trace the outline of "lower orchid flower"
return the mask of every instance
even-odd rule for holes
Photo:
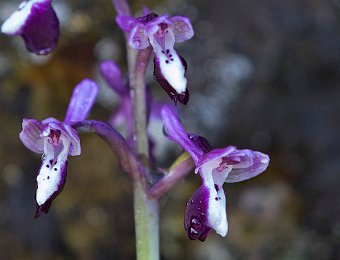
[[[72,124],[85,119],[93,106],[98,90],[96,83],[86,78],[75,87],[66,115],[63,123],[53,118],[48,118],[40,122],[34,119],[23,119],[22,125],[23,129],[19,136],[24,145],[29,149],[34,152],[42,155],[42,164],[37,175],[37,187],[36,196],[37,208],[35,217],[39,217],[43,212],[47,213],[53,200],[62,190],[65,184],[67,172],[68,155],[76,156],[81,154],[80,140],[77,131],[72,128]]]
[[[165,105],[162,110],[162,117],[166,134],[168,138],[178,143],[190,154],[196,165],[195,173],[199,173],[202,179],[202,184],[198,190],[194,193],[187,204],[185,215],[184,225],[189,239],[194,240],[198,239],[204,241],[212,229],[222,236],[226,235],[228,230],[228,226],[226,210],[226,197],[222,186],[226,182],[232,183],[246,180],[255,177],[264,171],[268,167],[269,161],[269,156],[260,152],[249,150],[239,150],[233,146],[229,146],[225,148],[212,150],[206,139],[202,137],[190,134],[185,131],[174,108]]]

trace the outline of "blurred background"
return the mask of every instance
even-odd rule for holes
[[[340,259],[340,100],[340,0],[299,0],[271,1],[230,0],[142,1],[131,1],[134,12],[139,15],[143,4],[159,14],[184,15],[191,19],[196,34],[192,40],[177,45],[176,49],[188,62],[188,86],[191,95],[188,107],[181,107],[181,114],[187,130],[207,137],[215,148],[233,144],[242,149],[248,148],[269,154],[271,158],[270,166],[264,174],[245,182],[225,185],[229,226],[229,233],[225,239],[212,232],[205,243],[188,240],[183,225],[185,203],[200,184],[200,178],[192,173],[161,201],[161,258],[167,259]],[[33,56],[26,51],[21,38],[0,35],[0,141],[0,259],[135,259],[135,249],[131,185],[129,177],[120,171],[115,158],[105,143],[94,135],[81,135],[82,155],[69,159],[68,178],[63,192],[54,200],[49,214],[34,220],[35,206],[36,173],[40,166],[40,157],[24,147],[18,138],[23,117],[42,120],[50,116],[63,119],[73,87],[86,76],[97,80],[101,87],[100,96],[89,118],[106,120],[119,102],[118,98],[105,84],[98,74],[98,63],[106,58],[117,61],[126,73],[125,47],[122,34],[115,23],[115,13],[110,1],[72,1],[55,0],[54,5],[61,24],[61,36],[56,51],[47,57]],[[156,151],[162,167],[168,166],[181,151],[173,144],[162,142],[157,144]],[[0,22],[4,21],[18,6],[18,1],[0,0]],[[148,78],[157,100],[168,100],[167,96],[152,79],[152,66],[148,72]]]

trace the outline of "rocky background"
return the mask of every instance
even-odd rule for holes
[[[206,136],[216,148],[231,144],[264,152],[271,156],[270,167],[264,174],[246,182],[225,185],[230,233],[224,239],[212,232],[206,242],[188,241],[183,226],[183,216],[186,202],[200,183],[200,178],[192,173],[161,202],[161,259],[340,259],[340,253],[340,52],[340,0],[288,0],[284,1],[260,0],[230,0],[142,1],[130,1],[136,13],[145,5],[156,12],[185,15],[191,18],[196,34],[193,39],[177,46],[178,52],[188,60],[188,76],[191,98],[187,107],[180,108],[187,130]],[[131,184],[129,178],[118,169],[116,160],[105,143],[96,136],[81,134],[82,154],[69,160],[68,179],[63,192],[54,202],[48,215],[35,219],[35,174],[40,165],[40,158],[22,145],[18,137],[23,117],[42,120],[50,116],[63,119],[73,87],[84,77],[94,78],[101,86],[100,95],[90,118],[105,120],[109,117],[118,99],[98,76],[98,65],[101,60],[112,59],[120,63],[126,72],[125,50],[122,34],[114,23],[115,13],[110,1],[55,1],[54,5],[62,25],[60,42],[55,52],[46,58],[36,57],[27,53],[20,38],[0,35],[0,210],[0,259],[135,259],[135,253]],[[181,151],[173,146],[158,144],[157,151],[165,168]],[[18,1],[0,0],[0,23],[17,7]],[[158,100],[166,100],[167,96],[152,79],[150,66],[148,79]]]

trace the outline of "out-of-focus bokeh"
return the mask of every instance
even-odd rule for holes
[[[264,174],[246,182],[225,185],[229,226],[229,233],[225,239],[212,232],[205,243],[188,240],[183,227],[183,216],[186,202],[199,186],[200,178],[192,173],[161,202],[161,259],[340,259],[340,22],[340,0],[315,1],[303,0],[271,1],[231,0],[131,1],[136,14],[145,5],[156,12],[188,16],[192,21],[196,34],[192,40],[177,45],[177,50],[188,62],[188,86],[191,96],[188,106],[180,110],[187,130],[206,136],[216,148],[232,144],[242,148],[248,148],[269,154],[271,158],[270,166]],[[110,1],[73,1],[55,0],[54,5],[62,25],[60,42],[55,52],[47,57],[39,57],[28,54],[20,37],[0,36],[0,259],[135,259],[135,251],[131,184],[128,176],[120,171],[113,155],[105,143],[96,136],[81,135],[82,155],[69,159],[68,178],[64,190],[53,203],[49,214],[34,220],[35,204],[35,176],[40,164],[40,157],[25,148],[18,138],[23,117],[41,120],[51,116],[62,120],[74,85],[85,77],[95,78],[101,86],[100,95],[90,118],[106,120],[114,109],[118,99],[98,76],[98,65],[101,60],[112,59],[120,63],[126,72],[126,63],[123,36],[114,21],[115,13]],[[179,147],[160,145],[157,150],[164,168],[180,153]],[[17,6],[18,1],[0,0],[0,22],[4,21]],[[147,77],[158,100],[167,100],[167,96],[152,79],[151,65]]]

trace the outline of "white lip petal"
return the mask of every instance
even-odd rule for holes
[[[162,54],[159,57],[160,70],[164,77],[169,83],[176,91],[179,94],[184,93],[186,89],[187,81],[187,80],[184,75],[185,75],[185,69],[179,57],[174,49],[171,50],[172,55],[171,59],[168,59],[168,57]]]
[[[57,146],[52,145],[46,137],[44,143],[44,152],[45,158],[43,162],[38,175],[36,179],[38,186],[36,193],[36,199],[39,206],[44,204],[47,200],[51,198],[53,194],[61,188],[63,180],[65,180],[65,174],[67,162],[67,157],[70,147],[70,141],[63,137],[61,137],[62,142]]]
[[[202,165],[200,173],[204,183],[209,190],[209,196],[208,219],[209,227],[213,228],[218,234],[224,237],[227,233],[228,229],[228,226],[226,210],[226,199],[224,191],[222,186],[224,182],[231,170],[231,167],[229,167],[220,172],[215,169],[221,160],[221,158],[217,158],[216,160],[212,160]]]

